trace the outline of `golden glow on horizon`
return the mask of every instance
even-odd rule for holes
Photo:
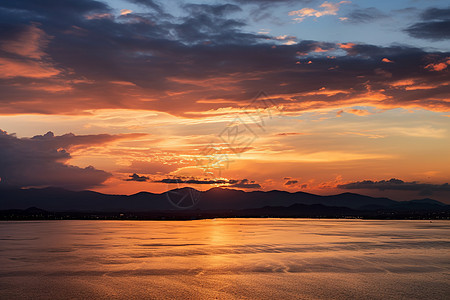
[[[106,109],[85,111],[85,115],[26,115],[0,116],[0,121],[19,131],[18,136],[30,136],[48,131],[52,124],[59,123],[60,135],[71,131],[78,135],[104,133],[106,129],[113,134],[140,132],[144,135],[114,141],[103,145],[68,149],[72,157],[68,163],[81,167],[94,166],[112,173],[113,177],[94,190],[102,192],[131,194],[142,191],[162,192],[175,186],[152,181],[164,179],[167,175],[201,178],[208,178],[196,160],[202,157],[215,158],[201,153],[210,143],[221,146],[230,156],[230,162],[221,172],[220,177],[215,169],[212,176],[238,180],[247,178],[261,184],[262,189],[299,190],[320,193],[338,192],[336,185],[358,180],[367,179],[364,170],[370,169],[375,179],[385,179],[386,175],[407,180],[430,179],[444,183],[450,172],[449,163],[439,149],[450,149],[449,137],[450,129],[447,116],[424,110],[384,110],[371,106],[351,106],[340,109],[322,108],[298,114],[287,112],[264,119],[265,127],[251,126],[259,135],[248,150],[237,155],[226,149],[226,145],[218,138],[218,134],[231,124],[235,117],[248,115],[238,109],[221,109],[219,114],[208,114],[202,118],[185,118],[154,111],[126,109]],[[131,173],[151,177],[150,182],[135,182],[125,181]],[[285,177],[295,178],[299,183],[287,187]],[[190,185],[198,189],[205,190],[215,185]],[[250,110],[249,114],[256,114],[258,110]],[[398,145],[395,151],[390,150],[393,145]],[[410,162],[415,162],[412,170]]]

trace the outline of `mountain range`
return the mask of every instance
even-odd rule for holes
[[[149,215],[154,217],[159,215],[170,216],[190,216],[194,215],[223,216],[239,216],[308,217],[327,216],[331,217],[354,216],[370,216],[396,214],[413,216],[427,214],[443,214],[447,216],[450,212],[450,206],[438,201],[430,199],[423,199],[407,201],[396,201],[386,198],[378,198],[352,193],[345,193],[328,196],[322,196],[303,192],[269,191],[255,191],[247,192],[240,190],[221,188],[215,188],[205,191],[200,191],[190,188],[175,189],[160,194],[145,192],[129,195],[112,195],[89,191],[71,191],[53,187],[39,189],[35,188],[26,189],[8,188],[0,189],[0,209],[3,215],[13,212],[25,214],[38,210],[45,212],[86,214],[91,213],[110,215],[115,213],[128,214],[139,216]]]

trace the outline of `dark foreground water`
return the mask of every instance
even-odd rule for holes
[[[158,299],[346,299],[350,298],[369,299],[450,299],[450,221],[391,221],[276,219],[220,219],[191,221],[66,221],[0,222],[0,299],[56,299],[60,298],[95,299],[135,298]]]

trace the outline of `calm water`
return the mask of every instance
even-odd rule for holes
[[[0,222],[0,299],[108,298],[189,299],[378,299],[450,299],[450,221],[377,221],[343,220],[218,219],[191,221],[64,221]]]

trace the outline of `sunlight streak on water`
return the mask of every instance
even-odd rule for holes
[[[68,221],[0,222],[0,298],[68,298],[124,298],[128,296],[163,299],[184,298],[218,298],[222,299],[245,298],[263,299],[284,298],[326,299],[363,298],[382,299],[387,297],[443,299],[450,294],[450,221],[382,221],[280,219],[217,219],[190,221]]]

